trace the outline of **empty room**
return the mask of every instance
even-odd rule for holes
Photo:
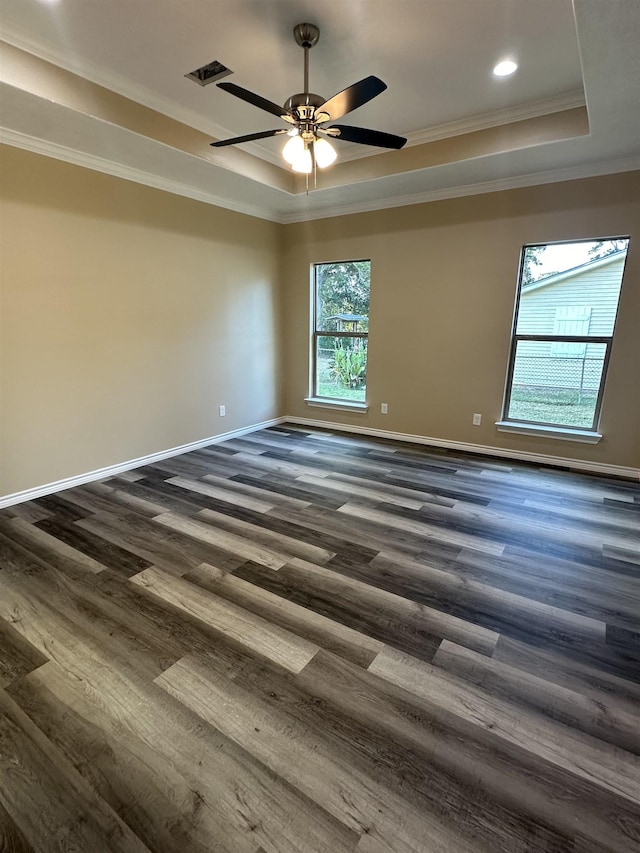
[[[0,12],[0,851],[29,853],[640,853],[640,1],[619,0],[3,0]]]

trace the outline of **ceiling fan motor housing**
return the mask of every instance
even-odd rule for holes
[[[311,120],[314,114],[315,110],[325,102],[325,98],[313,93],[299,93],[288,98],[284,105],[285,109],[293,113],[298,115],[300,120],[305,121]]]

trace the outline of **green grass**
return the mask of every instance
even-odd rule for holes
[[[596,393],[591,391],[583,391],[581,396],[577,389],[544,388],[527,386],[514,386],[509,407],[509,418],[525,421],[531,421],[549,424],[591,428],[596,404]]]
[[[327,397],[364,402],[366,395],[366,387],[353,389],[345,387],[336,383],[324,382],[322,380],[318,382],[318,396],[323,397]]]

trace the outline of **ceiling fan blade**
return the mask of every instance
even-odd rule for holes
[[[335,120],[356,109],[374,98],[387,88],[386,84],[378,78],[371,75],[346,88],[329,99],[316,110],[316,116],[323,114],[329,115],[324,121]]]
[[[270,130],[258,132],[251,134],[224,140],[219,140],[209,144],[213,147],[222,147],[274,136],[289,133],[285,128],[282,129]]]
[[[218,87],[255,106],[281,118],[291,123],[295,123],[295,118],[290,111],[250,91],[230,82],[222,82],[217,84]]]
[[[407,138],[388,133],[365,128],[342,125],[335,125],[330,129],[337,128],[340,132],[338,136],[331,134],[332,137],[355,143],[393,149],[400,149],[406,144]]]

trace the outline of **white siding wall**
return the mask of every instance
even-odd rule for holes
[[[517,329],[518,334],[554,334],[555,308],[574,305],[591,307],[590,333],[596,335],[611,335],[613,328],[624,263],[625,259],[621,258],[593,270],[586,270],[562,281],[525,292],[521,296]]]
[[[591,308],[588,329],[589,335],[610,336],[613,330],[625,258],[619,258],[594,269],[586,269],[569,278],[522,293],[520,303],[516,333],[547,335],[556,333],[557,308],[569,307]],[[553,357],[552,344],[548,342],[522,342],[518,348],[519,358],[515,365],[513,384],[556,385],[564,387],[580,387],[597,390],[599,384],[604,345],[588,344],[585,353],[586,364],[581,356],[573,358],[563,356]]]

